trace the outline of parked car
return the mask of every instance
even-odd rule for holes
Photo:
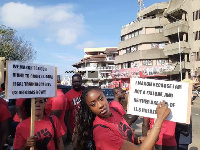
[[[103,88],[102,90],[108,101],[109,102],[113,100],[114,98],[113,89],[111,88]]]

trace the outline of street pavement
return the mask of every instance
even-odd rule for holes
[[[199,97],[194,100],[194,105],[192,107],[192,135],[193,133],[192,138],[192,144],[190,144],[189,148],[190,146],[189,150],[200,150],[200,99]]]
[[[200,150],[200,99],[198,96],[194,101],[193,105],[192,106],[192,142],[189,146],[189,149],[187,150]],[[141,117],[140,116],[137,120],[132,126],[134,130],[134,133],[139,136],[141,136],[142,132],[142,126],[143,118]],[[73,148],[69,145],[66,145],[65,148],[65,150],[70,150]]]

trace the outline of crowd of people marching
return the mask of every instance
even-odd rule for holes
[[[0,98],[0,150],[6,149],[5,145],[13,145],[13,150],[25,150],[33,147],[37,150],[64,150],[67,144],[71,144],[74,150],[141,150],[186,150],[191,142],[191,125],[180,124],[165,120],[171,110],[166,106],[165,101],[162,102],[157,105],[157,118],[155,119],[143,117],[142,136],[138,136],[134,134],[134,128],[132,128],[132,124],[137,120],[139,116],[137,116],[126,114],[127,100],[127,93],[120,87],[113,88],[114,98],[109,104],[102,90],[98,87],[82,87],[82,78],[80,74],[74,74],[72,77],[72,89],[64,94],[61,89],[57,89],[57,96],[53,98],[36,98],[35,103],[35,132],[34,136],[30,136],[31,112],[31,99],[16,99],[14,109],[9,109],[8,104],[4,99]],[[12,110],[17,110],[14,115]],[[14,141],[10,140],[8,139],[14,139]]]

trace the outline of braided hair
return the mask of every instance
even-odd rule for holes
[[[89,107],[86,103],[86,99],[89,91],[90,92],[92,90],[96,90],[101,91],[101,89],[97,87],[92,86],[90,87],[85,88],[81,97],[81,101],[80,104],[81,104],[77,117],[76,124],[72,140],[73,142],[73,144],[74,150],[85,150],[85,144],[86,144],[88,140],[92,139],[93,131],[93,123],[95,119],[96,115],[93,113],[91,111]]]

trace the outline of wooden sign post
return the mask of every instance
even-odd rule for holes
[[[55,97],[57,92],[57,68],[52,66],[29,63],[26,63],[14,61],[7,61],[6,64],[6,83],[5,94],[7,99],[29,98],[31,98],[31,119],[30,136],[34,136],[35,122],[35,98],[42,98]],[[30,149],[34,150],[34,146]]]
[[[31,125],[30,132],[30,136],[34,136],[34,133],[35,129],[34,131],[35,127],[35,98],[32,98],[31,101]],[[31,147],[31,150],[34,150],[34,147]]]
[[[135,78],[131,78],[129,93],[128,107],[128,114],[137,115],[152,118],[157,118],[156,109],[158,103],[164,100],[166,101],[166,103],[171,110],[171,112],[167,118],[167,120],[169,120],[175,122],[185,123],[190,124],[191,107],[191,103],[192,85],[188,83],[179,82],[171,81],[156,80],[150,79]]]

